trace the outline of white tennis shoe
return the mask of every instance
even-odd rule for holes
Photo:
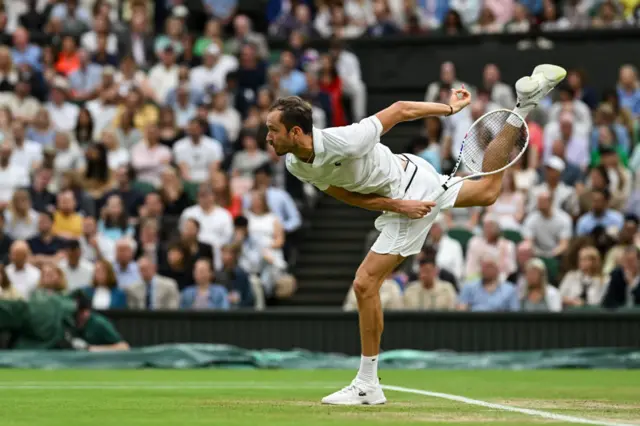
[[[322,404],[335,405],[346,405],[350,406],[359,405],[378,405],[386,403],[386,398],[379,383],[374,385],[365,384],[354,380],[350,385],[336,392],[329,395],[322,399]]]
[[[559,66],[548,64],[537,65],[531,76],[526,76],[521,78],[516,82],[515,86],[517,94],[517,108],[524,108],[537,105],[546,95],[566,77],[567,73],[565,69]]]

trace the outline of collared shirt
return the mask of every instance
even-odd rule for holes
[[[77,118],[79,114],[79,106],[65,101],[60,107],[50,102],[46,104],[46,108],[50,115],[52,121],[58,130],[63,131],[70,132],[74,130],[77,122]]]
[[[18,66],[26,63],[30,65],[33,69],[37,70],[41,70],[41,59],[42,53],[41,49],[37,46],[33,44],[26,45],[25,51],[20,51],[15,48],[11,50],[12,59],[14,66],[18,67]]]
[[[403,296],[404,300],[404,308],[412,310],[451,310],[455,308],[456,297],[456,293],[452,284],[448,282],[436,279],[432,288],[425,289],[420,281],[415,281],[408,284]]]
[[[102,81],[102,67],[96,64],[91,63],[86,66],[86,68],[80,68],[73,72],[69,77],[69,82],[72,90],[79,91],[92,91],[100,85]]]
[[[190,172],[190,181],[201,183],[207,180],[209,173],[209,166],[213,163],[222,161],[224,157],[222,146],[220,142],[214,139],[202,136],[199,143],[196,145],[191,137],[186,137],[177,141],[173,147],[173,153],[176,164],[186,163]]]
[[[619,232],[624,223],[624,216],[619,212],[608,208],[601,217],[596,217],[593,212],[589,212],[580,217],[577,223],[576,230],[576,234],[579,236],[585,235],[591,233],[596,226],[601,226],[608,230],[612,228]]]
[[[7,277],[15,289],[23,298],[28,299],[39,283],[41,274],[39,269],[30,264],[25,264],[22,270],[18,270],[15,265],[12,263],[6,267]]]
[[[68,261],[66,258],[60,261],[59,266],[66,276],[68,287],[68,291],[72,291],[81,288],[87,287],[91,285],[95,268],[92,262],[85,259],[80,259],[78,265],[74,268],[70,266]]]
[[[458,300],[460,304],[467,305],[470,311],[500,312],[501,311],[520,311],[520,303],[515,286],[508,282],[500,282],[493,292],[489,292],[480,280],[467,284],[462,287]]]
[[[141,278],[137,264],[135,262],[131,262],[123,269],[117,261],[113,262],[114,272],[115,272],[119,288],[123,289],[141,281]]]

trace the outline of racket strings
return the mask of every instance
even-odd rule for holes
[[[519,116],[511,111],[501,110],[496,110],[479,119],[469,131],[465,139],[462,155],[466,166],[474,173],[488,173],[495,172],[506,167],[527,147],[528,135],[527,127]],[[522,124],[517,127],[513,124]]]

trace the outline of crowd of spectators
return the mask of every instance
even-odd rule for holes
[[[505,172],[502,192],[496,203],[487,208],[452,209],[440,214],[432,228],[423,252],[393,273],[383,287],[390,308],[452,309],[490,311],[557,311],[578,307],[628,308],[640,305],[640,202],[640,82],[634,66],[622,65],[617,82],[611,82],[611,89],[599,95],[588,85],[586,72],[570,69],[567,78],[527,119],[530,135],[529,148],[516,165]],[[408,150],[424,158],[442,173],[450,173],[465,132],[482,114],[497,108],[512,108],[515,103],[513,89],[500,81],[500,69],[494,64],[486,64],[480,87],[473,87],[457,76],[454,63],[442,63],[440,80],[429,85],[424,96],[427,101],[446,102],[451,87],[468,86],[475,95],[469,108],[451,117],[426,119],[421,135],[412,140]],[[371,245],[378,232],[373,230],[367,243]]]
[[[620,28],[638,26],[640,22],[640,3],[635,0],[571,0],[567,1],[539,0],[518,1],[514,0],[334,0],[270,0],[268,14],[270,22],[269,33],[274,36],[287,37],[294,31],[306,36],[333,37],[344,39],[363,37],[383,37],[400,34],[414,35],[436,33],[447,35],[511,33],[540,33],[597,28]]]

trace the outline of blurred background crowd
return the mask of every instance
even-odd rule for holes
[[[0,298],[28,298],[36,288],[63,293],[83,288],[95,309],[202,309],[261,308],[284,301],[296,291],[295,267],[299,259],[298,246],[319,193],[288,174],[283,161],[265,143],[265,117],[271,103],[279,96],[298,95],[312,103],[315,127],[342,126],[367,116],[367,90],[358,58],[344,43],[351,38],[434,33],[447,34],[550,31],[637,25],[638,1],[601,1],[425,0],[269,1],[263,14],[242,14],[237,0],[6,0],[0,10],[0,239]],[[438,219],[423,253],[407,261],[383,286],[388,309],[553,310],[585,305],[616,307],[640,304],[640,263],[636,245],[640,199],[635,172],[640,167],[639,132],[640,91],[635,67],[625,65],[607,93],[595,93],[584,70],[571,70],[565,83],[530,118],[531,148],[505,179],[503,196],[489,209],[456,209]],[[463,113],[444,119],[428,118],[406,148],[428,160],[442,173],[450,171],[461,141],[470,124],[487,110],[515,105],[513,89],[500,81],[500,67],[487,64],[481,88],[469,85],[475,100]],[[441,64],[441,79],[426,86],[425,101],[446,101],[450,88],[462,85],[467,77],[448,62]],[[307,46],[317,37],[332,39],[325,52]],[[273,50],[268,39],[287,39],[287,48]],[[344,308],[356,308],[349,293]]]

